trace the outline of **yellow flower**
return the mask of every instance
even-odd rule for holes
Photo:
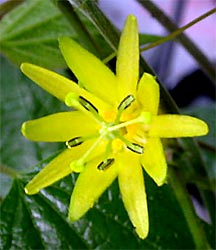
[[[192,117],[180,115],[158,115],[159,97],[159,86],[154,77],[145,72],[139,81],[139,46],[137,22],[135,16],[129,15],[126,21],[121,37],[117,56],[116,75],[97,58],[69,38],[63,37],[59,41],[61,51],[68,65],[79,81],[79,85],[56,73],[32,64],[23,63],[21,69],[27,76],[51,94],[65,102],[67,106],[74,108],[74,111],[57,113],[38,119],[25,122],[22,127],[22,132],[24,136],[33,141],[60,142],[66,142],[67,149],[60,154],[29,182],[25,188],[26,194],[35,194],[41,189],[48,186],[69,174],[73,172],[80,172],[79,176],[72,194],[69,210],[69,219],[74,222],[84,215],[115,178],[118,177],[120,190],[124,204],[130,219],[140,238],[145,238],[149,232],[148,212],[142,166],[159,186],[166,181],[167,165],[160,138],[169,138],[205,135],[208,131],[207,125],[202,121]]]

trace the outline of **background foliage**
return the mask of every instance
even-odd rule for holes
[[[71,224],[67,221],[67,211],[70,197],[77,175],[72,175],[32,196],[27,196],[24,192],[23,186],[46,164],[58,153],[63,149],[64,145],[60,144],[36,143],[30,142],[21,137],[20,128],[22,122],[66,109],[60,102],[37,87],[20,72],[19,67],[20,63],[26,61],[57,70],[63,74],[71,76],[65,69],[66,66],[60,53],[57,40],[59,36],[66,35],[74,38],[100,58],[105,58],[116,50],[118,42],[119,33],[99,9],[95,1],[71,0],[67,1],[33,0],[27,0],[10,10],[10,5],[0,24],[1,66],[1,176],[1,200],[0,249],[175,249],[214,248],[215,210],[214,192],[215,170],[215,105],[191,110],[184,110],[184,112],[193,114],[207,121],[210,126],[210,134],[203,138],[199,139],[199,145],[205,145],[200,149],[204,161],[201,160],[200,152],[193,140],[184,140],[174,141],[166,147],[173,156],[173,160],[169,162],[170,168],[168,183],[159,189],[146,174],[145,175],[148,200],[150,223],[150,234],[144,241],[140,240],[135,233],[124,209],[116,182],[107,190],[92,209],[78,222]],[[212,224],[207,224],[196,215],[186,188],[189,184],[196,188],[201,196],[212,220]],[[170,112],[177,112],[176,107],[163,87],[161,92],[163,108]],[[161,37],[145,34],[141,34],[141,44],[157,41]],[[152,70],[143,59],[141,63],[143,70],[152,73]]]

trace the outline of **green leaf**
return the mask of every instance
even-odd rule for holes
[[[9,0],[7,1],[2,3],[1,1],[0,6],[0,16],[2,17],[7,13],[23,2],[25,0]]]
[[[118,31],[117,30],[111,22],[107,19],[103,13],[98,7],[96,2],[94,1],[89,0],[85,1],[81,0],[67,0],[71,5],[79,11],[83,13],[94,25],[98,30],[112,49],[113,49],[115,52],[118,45],[119,37]],[[56,1],[60,1],[58,0],[53,0]]]
[[[13,62],[19,65],[23,62],[28,62],[51,68],[58,68],[67,67],[60,52],[58,46],[58,37],[65,36],[75,37],[75,31],[69,24],[57,7],[48,0],[27,0],[22,4],[6,15],[5,15],[0,24],[0,39],[1,51]]]
[[[205,136],[198,139],[200,141],[202,141],[214,147],[216,146],[215,137],[216,139],[216,130],[215,121],[216,107],[215,103],[210,103],[207,105],[190,107],[182,110],[183,112],[202,119],[206,121],[209,126],[209,133]]]
[[[5,217],[1,222],[1,234],[2,242],[1,249],[85,249],[86,245],[71,226],[67,223],[65,218],[57,209],[55,205],[61,206],[62,210],[66,209],[65,203],[68,204],[68,195],[62,192],[58,196],[58,190],[55,190],[55,194],[58,199],[58,203],[54,204],[50,203],[51,195],[48,194],[45,196],[41,194],[36,196],[29,197],[24,195],[23,186],[19,180],[15,180],[11,190],[1,207],[1,214]]]
[[[161,39],[163,37],[161,36],[150,34],[140,34],[139,36],[139,40],[140,46],[144,45],[148,43],[152,43],[157,41]]]
[[[1,121],[0,131],[1,129],[0,144],[0,153],[1,157],[0,164],[0,169],[9,167],[17,171],[30,171],[36,163],[62,147],[62,145],[56,144],[51,144],[48,146],[44,143],[33,143],[27,140],[20,133],[21,125],[24,121],[42,116],[46,114],[50,114],[56,111],[61,111],[65,109],[65,105],[57,100],[57,99],[46,93],[23,75],[20,70],[8,62],[0,55],[1,68],[0,81],[0,95],[1,103],[0,107]],[[5,196],[10,186],[11,182],[9,178],[0,174],[1,181],[0,196],[1,198]]]
[[[28,196],[24,194],[24,186],[22,180],[15,180],[10,192],[3,202],[0,212],[2,216],[1,225],[1,231],[0,235],[2,240],[0,247],[2,249],[102,249],[194,249],[193,241],[181,211],[170,187],[166,185],[159,189],[146,175],[150,221],[150,234],[147,239],[143,241],[138,238],[133,229],[129,221],[120,197],[117,182],[112,185],[99,200],[97,204],[80,220],[70,225],[67,221],[67,211],[69,203],[71,191],[75,182],[75,177],[68,176],[68,177],[52,186],[41,191],[38,195]]]
[[[216,134],[216,125],[215,121],[216,107],[215,103],[211,103],[200,107],[195,107],[188,109],[184,109],[183,112],[186,112],[191,115],[202,119],[206,121],[209,127],[209,134],[203,137],[196,138],[196,142],[200,145],[200,151],[202,159],[205,164],[207,174],[203,175],[201,171],[197,172],[197,176],[191,179],[192,182],[196,183],[203,193],[201,193],[204,201],[208,209],[211,220],[214,228],[216,222],[215,217],[215,196],[214,191],[215,193],[216,175],[216,156],[215,158],[216,152],[216,140],[215,142]]]

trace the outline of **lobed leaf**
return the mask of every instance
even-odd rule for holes
[[[28,196],[24,193],[24,184],[22,180],[18,179],[14,180],[12,187],[10,192],[2,204],[0,210],[2,217],[0,227],[0,249],[194,249],[194,244],[185,220],[171,188],[167,185],[158,189],[151,179],[145,175],[148,197],[148,202],[150,217],[150,234],[144,241],[138,238],[129,220],[120,197],[118,187],[117,181],[105,192],[93,208],[80,220],[72,224],[67,221],[67,214],[71,191],[75,182],[74,176],[68,176],[68,177],[52,186],[43,190],[38,195]]]
[[[76,35],[75,31],[69,24],[57,7],[48,0],[27,0],[22,4],[6,15],[5,15],[0,24],[0,39],[1,51],[13,62],[19,65],[23,62],[28,62],[51,68],[59,68],[66,67],[66,65],[58,47],[58,37],[63,36],[70,36],[75,37]]]

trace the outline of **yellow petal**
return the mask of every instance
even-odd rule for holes
[[[142,76],[138,85],[137,98],[140,103],[141,103],[143,110],[151,113],[154,115],[156,115],[158,111],[159,101],[159,94],[160,96],[159,90],[159,86],[155,79],[151,74],[145,73]]]
[[[73,221],[77,220],[85,214],[94,204],[94,203],[105,190],[113,181],[116,178],[117,174],[116,168],[114,163],[107,169],[103,171],[96,168],[104,158],[100,157],[101,158],[90,162],[81,173],[78,178],[74,189],[71,198],[69,210],[69,220]]]
[[[156,182],[158,186],[160,186],[165,183],[167,172],[167,165],[164,153],[162,144],[159,138],[148,138],[147,143],[144,148],[144,154],[142,155],[141,162],[145,170],[152,179]]]
[[[139,237],[143,239],[148,235],[149,227],[148,213],[146,195],[145,189],[142,169],[140,161],[140,156],[137,154],[132,152],[126,151],[118,156],[118,173],[119,185],[123,201],[131,221],[134,226]]]
[[[206,135],[208,132],[208,128],[207,124],[203,121],[199,119],[190,116],[180,115],[161,115],[153,117],[152,123],[150,126],[149,136],[152,137],[170,138],[183,137],[189,137]]]
[[[95,56],[83,48],[73,40],[67,37],[63,37],[59,39],[59,45],[62,53],[69,67],[73,72],[81,83],[83,84],[86,89],[103,100],[111,104],[115,104],[117,100],[116,95],[117,95],[116,90],[116,78],[112,71],[106,66]]]
[[[22,63],[21,68],[22,72],[46,91],[60,100],[64,102],[67,95],[68,94],[72,92],[84,97],[93,104],[100,110],[105,111],[108,107],[108,105],[104,102],[98,98],[89,93],[83,89],[79,87],[79,85],[72,81],[54,72],[38,66],[36,65],[31,64],[27,63]]]
[[[91,135],[97,133],[97,125],[94,121],[84,114],[79,111],[74,111],[70,112],[63,112],[54,114],[44,117],[38,119],[32,120],[25,122],[22,126],[22,134],[29,139],[35,141],[54,142],[63,141],[67,141],[76,137],[82,137]]]
[[[131,94],[135,96],[139,74],[139,41],[137,21],[135,16],[129,15],[125,23],[123,31],[121,35],[119,46],[117,54],[116,71],[118,82],[118,91],[119,101],[122,101],[127,95]]]
[[[70,164],[73,160],[78,158],[82,156],[90,145],[91,142],[88,141],[72,149],[67,149],[61,153],[55,158],[43,169],[27,184],[25,188],[25,192],[30,195],[38,193],[41,189],[46,187],[61,179],[71,173],[72,171],[70,167]]]

